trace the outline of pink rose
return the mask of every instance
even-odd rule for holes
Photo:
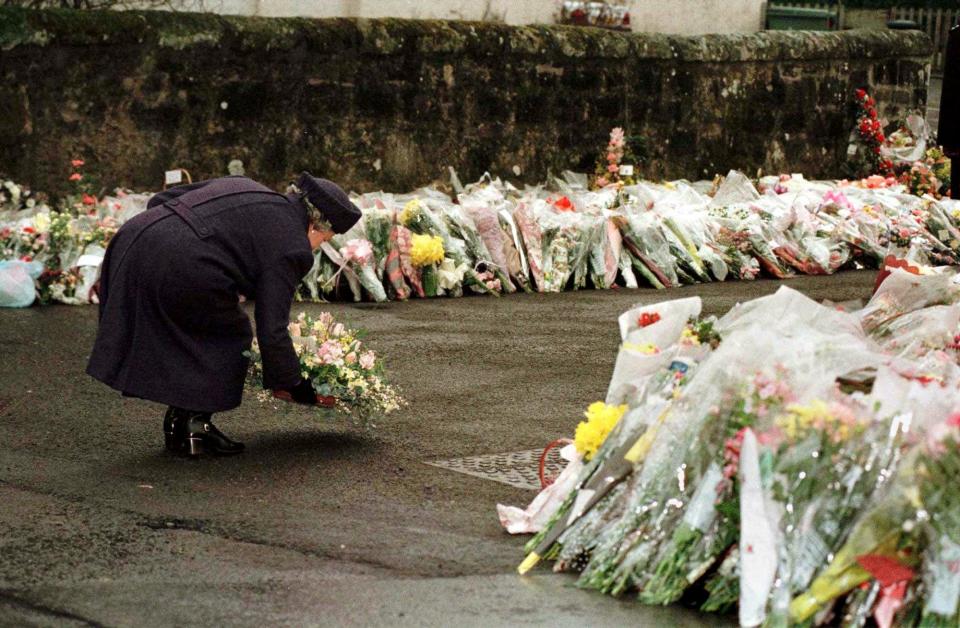
[[[610,164],[607,168],[608,172],[613,173],[615,173],[619,171],[619,169],[618,165],[614,164]]]
[[[371,351],[367,351],[361,355],[359,361],[362,368],[366,370],[370,370],[374,367],[376,362],[376,358],[375,354]]]
[[[353,364],[357,362],[357,356],[355,352],[351,352],[346,355],[345,360],[346,364]]]

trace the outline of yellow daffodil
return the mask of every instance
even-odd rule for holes
[[[444,258],[444,249],[442,239],[438,236],[421,235],[413,234],[411,241],[411,263],[417,267],[421,267],[442,262]]]
[[[601,402],[595,402],[589,406],[584,415],[587,420],[579,423],[576,429],[574,443],[577,450],[586,461],[592,458],[602,445],[611,431],[627,410],[627,405],[612,406]]]

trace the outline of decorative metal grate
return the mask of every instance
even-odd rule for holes
[[[540,490],[541,486],[538,473],[542,448],[522,451],[482,455],[453,459],[430,461],[425,464],[529,490]],[[568,463],[559,456],[559,448],[554,448],[548,454],[545,466],[545,477],[554,479]]]

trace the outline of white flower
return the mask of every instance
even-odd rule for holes
[[[34,227],[40,232],[45,232],[49,230],[51,224],[51,220],[49,214],[44,212],[42,212],[35,215],[33,219]]]

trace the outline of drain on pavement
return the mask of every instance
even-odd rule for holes
[[[543,449],[522,451],[501,453],[426,462],[426,464],[524,489],[537,490],[541,488],[538,474],[539,460]],[[555,478],[566,465],[566,461],[559,456],[559,448],[554,448],[548,454],[545,466],[545,477]]]

